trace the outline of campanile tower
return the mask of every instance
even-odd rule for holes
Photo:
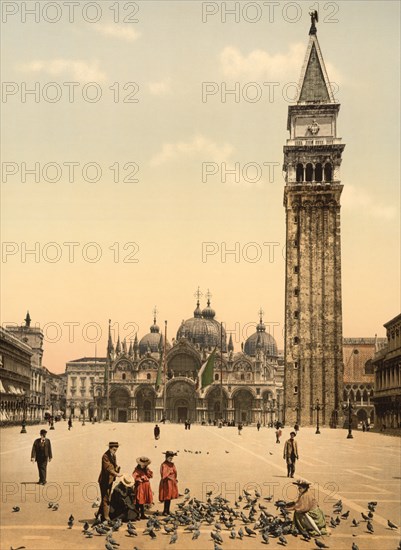
[[[319,407],[319,419],[322,425],[336,425],[339,417],[343,389],[341,259],[340,224],[340,199],[343,186],[340,179],[340,168],[344,146],[337,134],[337,121],[340,105],[335,99],[328,77],[316,33],[317,12],[311,12],[312,22],[305,59],[302,68],[296,104],[289,106],[287,125],[290,135],[284,148],[284,166],[285,176],[284,205],[286,212],[286,278],[285,301],[285,380],[284,403],[286,424],[293,425],[296,421],[302,425],[315,424]]]

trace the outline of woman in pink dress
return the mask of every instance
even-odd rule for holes
[[[149,519],[145,515],[144,508],[145,504],[153,504],[153,495],[149,480],[153,477],[153,472],[148,467],[151,461],[148,457],[142,456],[137,459],[137,466],[132,474],[135,481],[135,502],[140,514],[140,519]]]

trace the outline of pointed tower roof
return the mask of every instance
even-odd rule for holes
[[[232,338],[232,334],[230,334],[230,336],[228,346],[228,351],[230,352],[234,350],[233,342]]]
[[[118,334],[118,338],[116,348],[116,353],[119,354],[121,353],[121,348],[120,337]]]
[[[309,34],[309,41],[302,69],[298,87],[299,91],[299,95],[297,99],[297,103],[336,103],[332,90],[319,44],[316,33]]]
[[[31,318],[28,310],[27,313],[25,320],[25,326],[29,328],[31,323]]]
[[[114,351],[114,348],[111,335],[111,321],[109,318],[109,324],[108,341],[107,352],[108,356],[111,356]]]

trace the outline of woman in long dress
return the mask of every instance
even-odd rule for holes
[[[140,519],[149,519],[145,515],[145,505],[152,504],[153,502],[153,495],[149,480],[153,477],[153,472],[148,467],[151,462],[148,457],[143,456],[138,458],[137,459],[137,466],[132,474],[135,481],[135,501],[140,514]]]
[[[160,472],[161,478],[159,486],[159,500],[164,503],[163,515],[168,515],[170,512],[170,508],[171,500],[178,498],[179,494],[178,491],[177,474],[177,470],[173,462],[173,458],[178,454],[171,451],[165,451],[165,459],[160,468]]]
[[[290,503],[286,506],[287,510],[294,510],[293,524],[293,528],[303,535],[314,536],[327,535],[326,521],[322,510],[319,508],[318,503],[314,496],[309,490],[311,484],[304,481],[298,481],[294,483],[298,488],[299,493],[298,498],[294,503]]]

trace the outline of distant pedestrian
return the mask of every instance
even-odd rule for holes
[[[299,426],[297,422],[294,426],[294,430],[296,433],[297,434],[299,430]]]
[[[148,467],[151,461],[147,456],[142,456],[137,459],[137,465],[132,475],[135,481],[135,500],[137,508],[140,513],[140,519],[149,519],[145,515],[145,504],[153,504],[153,495],[149,480],[153,477],[153,472]]]
[[[117,466],[116,455],[119,446],[118,442],[113,441],[109,443],[109,449],[102,455],[101,471],[98,479],[101,495],[101,503],[98,511],[96,514],[96,519],[100,518],[103,521],[110,521],[110,502],[112,487],[113,483],[117,477],[122,477],[119,466]]]
[[[261,424],[258,420],[256,427],[257,427],[257,431],[259,431],[261,426]]]
[[[159,486],[159,500],[164,503],[163,515],[170,515],[170,508],[171,500],[178,498],[179,494],[178,492],[177,471],[172,459],[178,454],[171,451],[165,451],[165,459],[160,468],[161,480]]]
[[[36,460],[39,474],[39,479],[38,484],[45,485],[47,481],[46,482],[47,472],[47,465],[52,459],[52,453],[51,444],[50,440],[46,438],[47,431],[43,428],[40,432],[40,438],[36,439],[33,444],[31,455],[31,461],[35,462]]]
[[[280,427],[277,427],[276,430],[275,435],[276,433],[276,443],[280,443],[280,438],[282,434],[282,431]]]
[[[160,437],[160,429],[158,425],[156,424],[154,428],[154,436],[155,440],[158,440]]]
[[[68,428],[69,432],[72,427],[72,419],[70,415],[68,422]]]
[[[299,458],[298,454],[297,443],[295,440],[296,434],[293,430],[290,434],[290,438],[285,442],[284,447],[283,457],[286,461],[287,465],[287,477],[294,478],[295,468],[295,461]]]
[[[187,422],[188,430],[192,429],[191,428],[191,422],[188,418]]]
[[[365,422],[362,422],[362,431],[365,432],[366,432],[366,426]]]
[[[186,419],[185,421],[185,430],[189,429],[188,428],[188,424]]]
[[[242,432],[243,426],[241,422],[240,422],[238,425],[238,435],[241,435],[241,430]]]

